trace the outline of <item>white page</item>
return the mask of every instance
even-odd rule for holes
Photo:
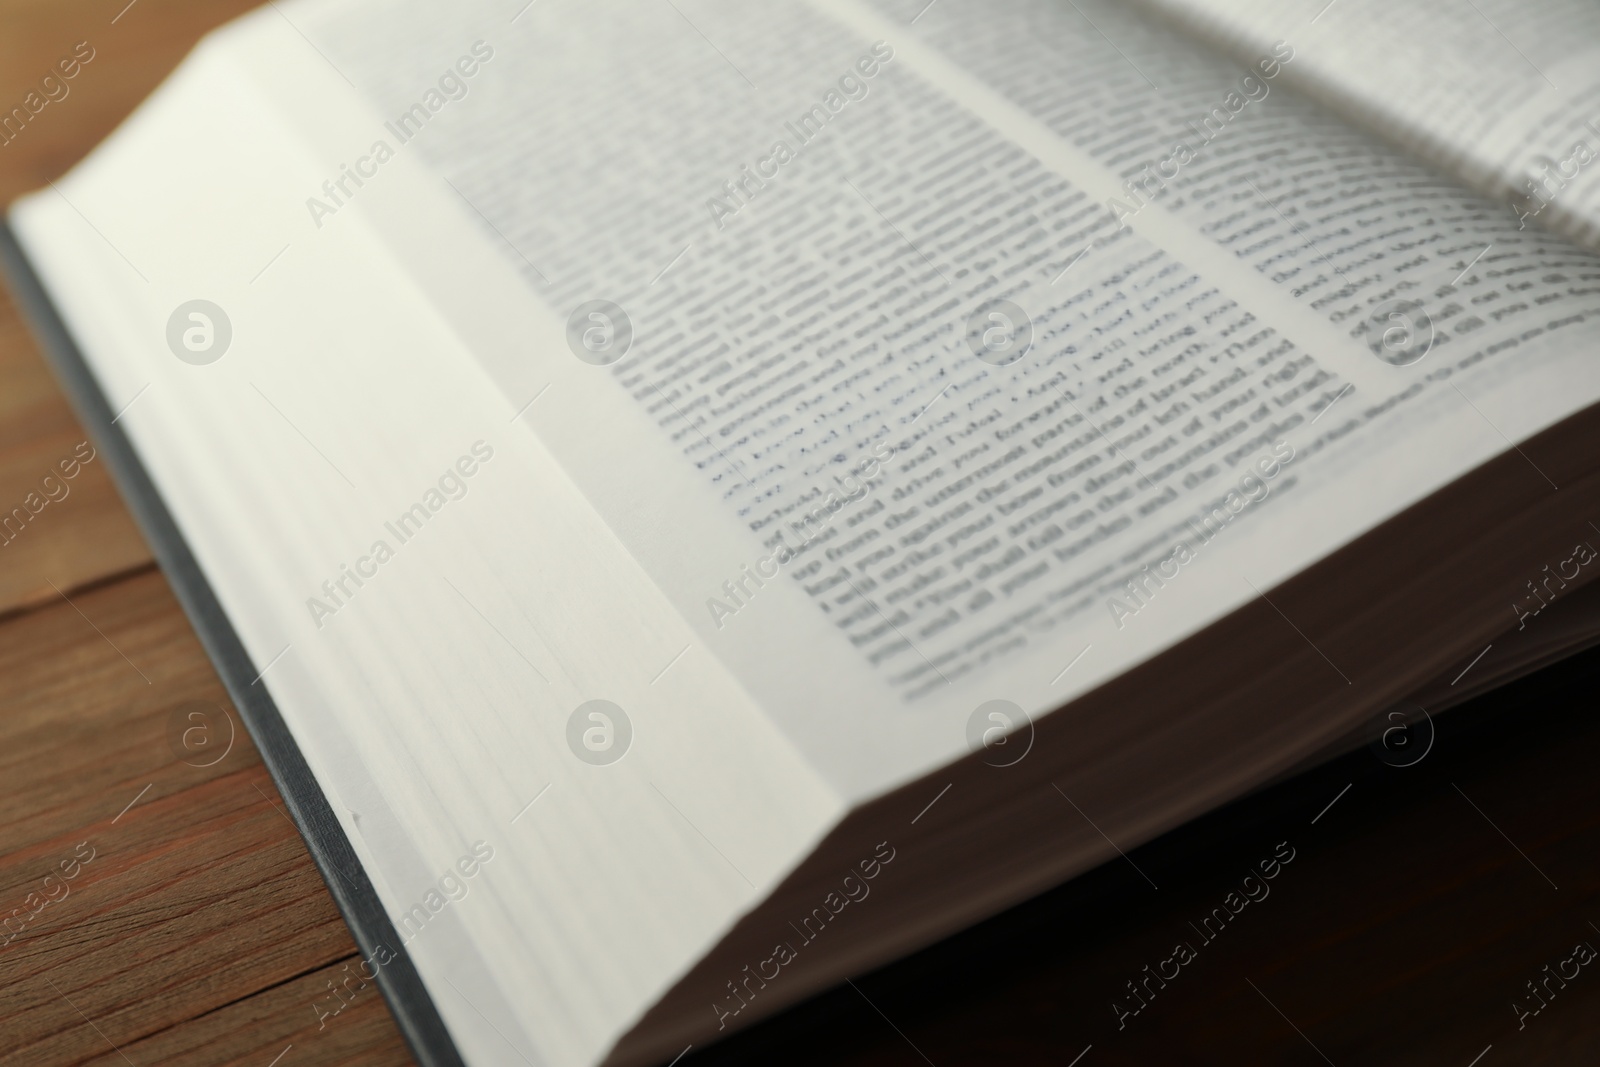
[[[939,4],[915,28],[855,4],[697,5],[686,13],[494,7],[306,8],[318,47],[386,116],[423,97],[433,71],[481,38],[496,52],[411,143],[451,183],[432,189],[434,209],[393,211],[378,224],[516,403],[551,388],[528,421],[698,632],[822,772],[860,799],[966,751],[966,720],[983,701],[1002,697],[1038,713],[1170,644],[1597,393],[1595,373],[1569,354],[1573,335],[1593,337],[1595,259],[1515,221],[1276,87],[1119,235],[1102,203],[1240,81],[1240,72],[1173,36],[1094,5],[1094,24],[1137,37],[1151,65],[1177,81],[1155,91],[1105,39],[1070,10]],[[1137,391],[1117,398],[1114,386],[1154,373],[1188,342],[1203,345],[1203,363],[1244,339],[1259,375],[1226,384],[1183,416],[1230,427],[1210,414],[1252,390],[1268,413],[1216,449],[1217,470],[1186,491],[1158,452],[1108,489],[1133,496],[1096,515],[1073,540],[1176,490],[1151,520],[1063,559],[1015,524],[1129,459],[1101,436],[1120,418],[1141,431],[1153,403]],[[767,553],[752,519],[790,508],[890,440],[896,456],[861,507],[838,512],[836,539],[817,546],[825,569],[804,576],[805,560],[714,619],[706,602]],[[1236,485],[1246,466],[1280,437],[1303,456],[1273,491],[1135,619],[1119,627],[1108,601],[1143,566],[1185,537],[1183,523]],[[833,122],[729,219],[705,206],[742,164],[758,165],[775,139],[882,38],[895,51]],[[812,461],[805,436],[777,442],[854,370],[828,375],[761,413],[763,438],[720,435],[727,390],[784,394],[843,356],[877,343],[850,390],[825,464]],[[634,322],[634,350],[611,370],[582,365],[557,345],[551,361],[529,350],[584,299],[622,304]],[[1367,306],[1400,293],[1425,295],[1439,319],[1438,351],[1411,368],[1376,359],[1360,332]],[[979,363],[965,347],[970,307],[994,290],[1014,295],[1041,332],[1035,355],[1005,369]],[[1109,337],[1124,349],[1158,314],[1198,332],[1150,351],[1102,392],[1086,373],[1095,334],[1118,317],[1117,290],[1151,284],[1143,306]],[[968,546],[996,542],[960,568],[994,566],[1021,545],[1025,560],[1000,571],[990,608],[904,591],[943,564],[941,586],[959,586],[956,557]],[[1368,209],[1382,240],[1339,240],[1339,224],[1308,214],[1319,198],[1360,198],[1372,182],[1386,187]],[[990,447],[978,469],[1010,451],[983,419],[1028,443],[983,482],[945,489],[970,432]],[[1469,301],[1499,293],[1501,274],[1572,272],[1494,320]],[[1052,472],[1037,464],[1086,435],[1060,470],[1097,451],[1104,466],[998,517]],[[875,330],[851,289],[906,288]],[[818,314],[811,341],[776,326],[763,333],[760,317]],[[1033,468],[992,503],[967,499],[1007,478],[1007,468]],[[920,547],[940,547],[923,568],[882,575]],[[479,240],[413,216],[475,219]],[[1005,594],[999,583],[1045,562],[1048,576]],[[884,521],[900,496],[923,512],[890,531]],[[953,508],[973,507],[918,542],[905,537]],[[522,278],[490,285],[486,251]],[[876,528],[881,535],[837,560],[824,557]],[[994,524],[953,546],[944,540],[986,517]],[[1484,245],[1497,246],[1475,272],[1456,278]],[[1392,230],[1412,224],[1424,254]],[[955,602],[965,618],[936,628]]]
[[[1255,55],[1278,39],[1290,41],[1299,54],[1286,79],[1492,197],[1518,218],[1561,232],[1594,248],[1600,241],[1600,124],[1600,9],[1585,0],[1550,0],[1532,5],[1510,0],[1212,0],[1142,0],[1150,8],[1161,11],[1242,56]]]
[[[16,209],[16,227],[151,473],[362,861],[412,957],[465,1058],[475,1064],[593,1064],[688,966],[813,848],[843,809],[712,654],[689,646],[693,635],[495,390],[449,328],[358,218],[315,236],[300,232],[300,189],[315,188],[326,172],[271,98],[239,72],[260,59],[291,84],[327,71],[293,31],[270,10],[212,40],[83,167]],[[174,308],[200,295],[224,308],[233,341],[217,362],[193,366],[169,350],[165,327]],[[585,763],[570,746],[569,716],[597,697],[621,705],[633,725],[631,746],[611,765]],[[452,872],[478,848],[493,854],[470,878]],[[397,534],[394,526],[418,504],[433,513]],[[477,462],[473,474],[442,481],[464,456]],[[337,608],[329,617],[307,609],[313,598]],[[322,590],[327,580],[343,583],[343,598]],[[391,555],[372,563],[378,541]]]

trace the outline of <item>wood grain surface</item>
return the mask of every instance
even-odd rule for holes
[[[1115,1064],[1431,1064],[1465,1066],[1600,1064],[1600,965],[1553,985],[1546,976],[1581,943],[1600,944],[1600,717],[1593,715],[1600,656],[1587,655],[1443,718],[1426,760],[1400,769],[1362,751],[1237,804],[1123,857],[1109,841],[1107,865],[1014,911],[712,1048],[693,1050],[680,1064]],[[7,1064],[251,1064],[262,1067],[411,1062],[380,996],[368,986],[334,1018],[317,1011],[358,955],[236,714],[99,462],[86,463],[65,498],[48,503],[0,552],[0,937],[0,1062]],[[250,6],[247,2],[0,0],[0,105],[7,108],[80,40],[93,43],[96,59],[0,156],[0,200],[54,180],[120,122],[205,31]],[[0,299],[0,512],[19,505],[85,439],[7,299]],[[1211,942],[1195,926],[1281,841],[1296,853],[1261,899]],[[1143,984],[1182,941],[1196,953],[1168,983]],[[1537,1004],[1526,983],[1543,982],[1544,1007]]]

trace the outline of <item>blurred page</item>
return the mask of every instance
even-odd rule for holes
[[[526,420],[701,636],[829,779],[863,799],[966,751],[966,722],[981,703],[1003,698],[1036,715],[1179,640],[1529,433],[1593,401],[1600,383],[1572,350],[1596,338],[1600,262],[1431,173],[1284,86],[1299,54],[1270,47],[1244,70],[1118,5],[1029,3],[811,4],[390,5],[356,2],[295,8],[318,47],[388,123],[440,174],[439,201],[469,218],[516,292],[447,232],[398,213],[378,223],[516,404],[550,389]],[[573,337],[607,338],[597,306],[623,312],[629,345],[611,364],[576,355]],[[468,80],[453,64],[473,49],[494,53]]]
[[[1503,204],[1523,225],[1536,223],[1595,248],[1600,240],[1600,138],[1600,7],[1584,0],[1554,0],[1533,4],[1504,0],[1142,0],[1240,57],[1254,54],[1278,39],[1290,40],[1299,54],[1287,81]]]

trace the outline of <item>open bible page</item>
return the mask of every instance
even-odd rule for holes
[[[1563,233],[1594,248],[1600,241],[1600,60],[1600,8],[1583,0],[1556,0],[1532,5],[1508,0],[1263,0],[1144,0],[1147,5],[1244,58],[1282,39],[1292,42],[1299,55],[1286,80],[1499,201],[1521,221]],[[1427,41],[1427,62],[1415,60],[1418,41]]]
[[[1282,87],[1299,54],[1271,48],[1247,71],[1111,4],[934,5],[829,2],[746,5],[374,5],[363,2],[289,8],[322,53],[374,106],[371,135],[424,158],[443,180],[405,200],[367,192],[307,200],[317,226],[337,226],[348,209],[369,215],[574,480],[694,628],[829,780],[858,800],[967,751],[974,710],[998,698],[1038,715],[1193,632],[1509,445],[1600,397],[1600,371],[1570,353],[1600,336],[1600,260],[1518,220]]]

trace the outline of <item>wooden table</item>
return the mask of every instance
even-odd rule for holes
[[[981,926],[681,1063],[996,1064],[1437,1064],[1458,1067],[1600,1063],[1600,966],[1585,966],[1520,1027],[1512,1002],[1536,1006],[1524,983],[1541,980],[1582,942],[1600,943],[1600,719],[1593,714],[1600,656],[1588,656],[1440,720],[1435,748],[1416,767],[1390,767],[1363,750],[1209,817]],[[375,989],[323,1027],[312,1005],[357,952],[223,690],[102,467],[90,461],[65,499],[50,504],[0,554],[0,916],[13,916],[0,946],[0,1063],[253,1064],[262,1067],[410,1062]],[[71,89],[0,153],[0,198],[7,200],[58,176],[116,125],[206,30],[250,6],[249,1],[0,0],[0,104],[10,107],[57,58],[87,39],[98,53]],[[18,504],[84,437],[8,300],[0,300],[0,510]],[[1261,899],[1209,941],[1198,925],[1280,841],[1295,852]],[[1165,983],[1144,968],[1171,973],[1175,942],[1195,952]]]

